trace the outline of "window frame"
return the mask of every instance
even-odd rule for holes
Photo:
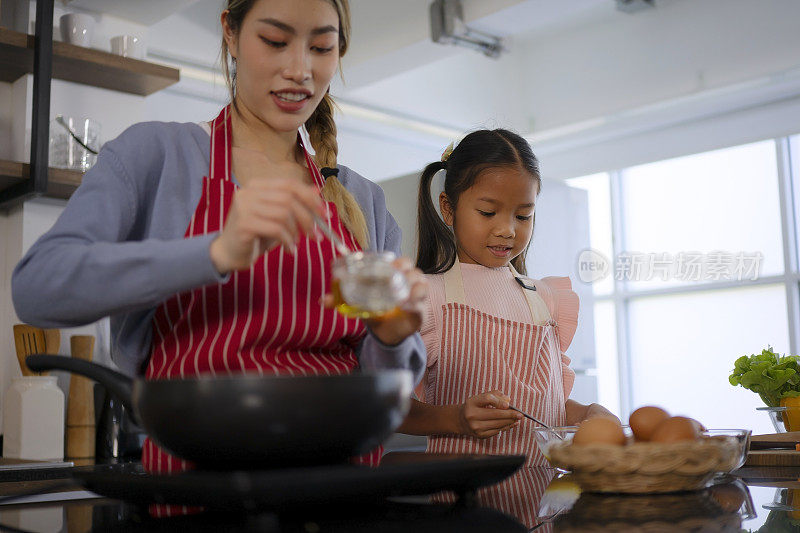
[[[760,277],[756,280],[737,280],[709,281],[697,284],[674,286],[662,288],[631,289],[627,280],[615,278],[611,294],[594,294],[594,303],[613,301],[616,327],[620,415],[625,419],[633,409],[633,391],[632,360],[630,348],[630,303],[637,298],[718,290],[780,283],[784,284],[786,295],[786,316],[788,321],[790,352],[797,355],[800,340],[800,249],[798,223],[798,210],[800,206],[800,176],[794,175],[793,167],[800,169],[800,153],[792,153],[791,136],[772,138],[776,153],[781,231],[784,260],[784,274]],[[612,261],[626,250],[626,226],[624,204],[624,168],[607,172],[610,191],[612,250],[613,254]]]

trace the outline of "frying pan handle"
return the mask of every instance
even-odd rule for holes
[[[29,369],[37,372],[53,370],[62,370],[81,375],[98,382],[108,389],[111,394],[118,398],[129,412],[134,414],[132,399],[133,380],[127,376],[98,364],[75,358],[62,356],[37,354],[26,357],[26,363]]]

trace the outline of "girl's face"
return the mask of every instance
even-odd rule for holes
[[[525,249],[532,235],[535,199],[538,192],[536,183],[529,173],[517,167],[498,167],[487,169],[480,173],[471,187],[461,193],[454,210],[444,192],[440,196],[440,205],[445,223],[453,227],[458,250],[459,261],[463,263],[478,264],[488,267],[504,267]]]
[[[326,0],[258,0],[244,18],[238,35],[230,31],[224,12],[222,17],[223,31],[231,54],[236,60],[237,101],[251,113],[277,131],[283,132],[296,131],[310,116],[325,95],[338,67],[339,57],[339,19],[335,7]]]

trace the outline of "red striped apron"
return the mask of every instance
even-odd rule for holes
[[[551,319],[545,303],[536,291],[521,288],[531,311],[532,323],[520,323],[487,314],[467,305],[459,261],[444,276],[446,300],[442,307],[443,321],[439,367],[431,398],[425,400],[436,405],[461,404],[472,396],[495,389],[503,391],[510,397],[513,405],[550,425],[563,425],[566,419],[560,349],[557,334],[557,324]],[[538,449],[534,441],[533,423],[523,419],[516,427],[486,439],[463,436],[434,436],[429,438],[427,451],[437,453],[522,454],[527,456],[525,467],[548,465],[547,461]],[[533,318],[539,316],[548,317],[543,325],[535,325]],[[520,276],[510,267],[516,278]]]
[[[344,317],[335,311],[323,308],[319,301],[328,290],[336,248],[330,240],[302,237],[297,243],[297,251],[293,254],[278,246],[260,257],[249,269],[233,272],[227,282],[204,286],[173,296],[157,308],[153,320],[153,342],[146,374],[146,379],[177,379],[205,374],[226,375],[244,373],[304,375],[337,374],[351,372],[358,364],[355,349],[366,331],[362,321]],[[237,187],[232,179],[231,166],[232,139],[230,109],[228,105],[212,123],[209,176],[204,178],[202,195],[185,233],[185,238],[221,231]],[[148,472],[168,473],[189,469],[192,465],[163,451],[148,439],[144,444],[142,462]],[[351,250],[359,250],[360,246],[338,217],[335,205],[328,201],[329,224]],[[314,183],[319,190],[324,184],[324,179],[297,136]],[[380,457],[379,449],[357,461],[376,465]]]

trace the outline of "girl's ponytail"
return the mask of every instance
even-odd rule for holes
[[[315,158],[318,166],[335,169],[337,165],[338,144],[336,138],[337,131],[333,116],[334,102],[330,94],[326,94],[314,112],[305,124],[312,145],[315,151]],[[340,218],[347,229],[351,231],[362,248],[366,249],[369,245],[369,238],[366,221],[360,206],[350,192],[344,187],[335,174],[331,174],[327,177],[321,194],[325,200],[335,204]]]
[[[438,171],[446,169],[447,162],[433,162],[426,167],[421,176],[418,199],[418,245],[416,266],[426,274],[440,273],[449,270],[455,262],[457,250],[455,240],[452,232],[443,222],[434,206],[431,196],[431,181]]]

